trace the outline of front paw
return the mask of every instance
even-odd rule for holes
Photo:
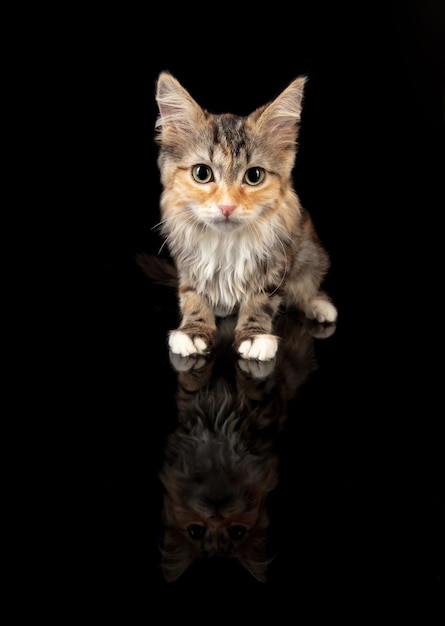
[[[178,354],[183,357],[187,357],[193,355],[204,355],[208,354],[209,350],[208,344],[204,340],[202,337],[196,336],[193,337],[180,330],[174,330],[170,332],[168,341],[170,350],[175,354]]]
[[[275,335],[262,334],[242,341],[238,348],[238,352],[242,358],[264,361],[272,360],[275,356],[278,348],[278,339]]]
[[[195,372],[199,372],[207,365],[207,361],[205,356],[195,354],[190,356],[186,356],[184,357],[177,353],[170,351],[169,356],[170,362],[173,367],[177,373]]]
[[[326,339],[333,335],[336,330],[336,323],[326,323],[322,324],[317,322],[314,320],[310,320],[308,319],[306,323],[306,327],[310,335],[316,339]]]
[[[337,318],[337,310],[335,306],[330,302],[322,298],[314,298],[308,305],[306,308],[305,313],[308,318],[322,324],[327,322],[328,324],[336,322]]]
[[[255,380],[264,380],[271,375],[275,367],[276,363],[276,359],[274,358],[267,361],[252,360],[246,359],[241,359],[237,362],[240,369],[243,373],[249,377]]]

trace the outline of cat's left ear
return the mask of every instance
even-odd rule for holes
[[[256,123],[261,130],[268,133],[270,137],[274,139],[275,145],[280,144],[284,147],[288,147],[295,144],[298,133],[298,126],[301,118],[304,90],[307,79],[307,76],[300,76],[293,81],[270,103],[253,114],[256,119]]]
[[[299,121],[301,117],[301,113],[305,86],[307,81],[307,76],[300,76],[290,83],[290,84],[272,103],[276,114],[293,117]]]
[[[175,582],[188,569],[195,559],[190,546],[177,529],[166,529],[164,537],[164,544],[162,550],[162,570],[164,577],[167,582]]]

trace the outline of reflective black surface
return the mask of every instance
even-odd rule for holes
[[[74,127],[78,128],[71,222],[80,228],[75,248],[83,283],[72,304],[75,311],[73,358],[67,371],[69,389],[59,423],[58,463],[43,475],[51,502],[60,498],[57,568],[70,596],[95,599],[131,597],[135,607],[162,592],[173,598],[188,589],[201,601],[206,589],[250,590],[260,599],[272,590],[298,590],[301,596],[403,581],[441,583],[444,575],[444,484],[442,326],[444,158],[443,78],[437,22],[414,5],[410,12],[390,3],[387,9],[351,20],[335,10],[324,19],[307,9],[291,24],[288,16],[216,25],[213,17],[172,33],[168,15],[159,9],[145,29],[131,20],[121,25],[117,15],[85,27],[73,88]],[[163,245],[156,232],[160,188],[153,135],[155,117],[154,82],[161,69],[170,69],[206,108],[245,114],[272,98],[299,73],[310,73],[294,181],[332,260],[326,288],[340,310],[334,334],[323,338],[293,311],[280,317],[284,337],[276,363],[260,364],[239,361],[227,346],[204,363],[171,358],[166,344],[167,332],[178,324],[176,297],[173,291],[150,282],[136,262],[138,253],[159,253]],[[232,444],[217,417],[234,406],[249,426],[234,425],[238,449],[252,455],[251,476],[242,463],[214,457],[201,479],[201,496],[209,502],[213,486],[219,506],[237,497],[249,479],[259,530],[255,546],[267,545],[267,583],[261,583],[238,558],[194,559],[174,582],[166,582],[160,549],[165,537],[164,483],[161,476],[174,452],[166,446],[173,436],[193,428],[183,394],[188,402],[206,408],[210,423],[200,422],[201,438],[219,438],[223,451]],[[197,464],[201,452],[196,442],[180,452]]]

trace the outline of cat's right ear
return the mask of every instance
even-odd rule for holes
[[[159,115],[156,121],[155,127],[158,133],[158,140],[164,143],[177,143],[187,141],[193,133],[196,123],[203,117],[203,110],[176,78],[168,72],[165,71],[160,73],[156,86],[156,99],[159,110]]]

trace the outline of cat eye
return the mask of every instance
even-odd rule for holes
[[[237,541],[241,540],[245,535],[246,533],[246,529],[244,526],[240,525],[235,525],[227,529],[227,531],[229,536],[231,540]]]
[[[252,167],[247,170],[244,176],[244,181],[249,185],[254,186],[260,184],[264,180],[265,176],[265,169],[258,167]]]
[[[192,176],[196,182],[205,184],[206,183],[212,182],[214,178],[212,169],[208,166],[204,164],[199,164],[192,167]]]
[[[188,533],[192,539],[202,539],[204,536],[206,532],[206,527],[198,524],[191,524],[187,529]]]

